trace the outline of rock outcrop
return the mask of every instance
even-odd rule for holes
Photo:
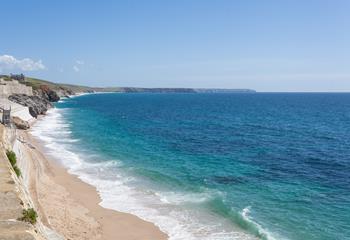
[[[28,122],[21,119],[21,118],[14,116],[13,118],[12,116],[12,121],[15,125],[17,129],[19,129],[26,130],[30,128],[30,126]]]
[[[59,97],[63,97],[68,98],[71,96],[77,94],[72,90],[67,88],[61,87],[58,89],[53,90],[56,92]]]
[[[42,97],[36,96],[30,96],[23,94],[14,94],[8,97],[9,100],[22,105],[25,106],[29,107],[29,111],[32,116],[36,118],[37,118],[37,116],[41,114],[45,114],[49,108],[53,106],[51,102],[46,99]]]
[[[56,102],[60,100],[60,98],[56,92],[51,89],[47,86],[45,85],[41,85],[40,88],[34,91],[34,95],[37,96],[41,97],[41,98],[45,99],[50,102]]]

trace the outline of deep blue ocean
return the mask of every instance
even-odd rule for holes
[[[169,235],[171,240],[271,239],[308,240],[350,240],[350,94],[312,93],[198,94],[115,94],[86,95],[63,100],[33,127],[32,133],[46,143],[48,153],[60,161],[73,173],[78,175],[81,179],[97,187],[102,199],[101,206],[135,214],[142,218],[153,222]]]

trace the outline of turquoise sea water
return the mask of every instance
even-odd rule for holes
[[[48,153],[63,163],[69,170],[85,181],[97,187],[102,199],[102,206],[135,214],[144,219],[154,222],[174,240],[208,239],[212,240],[237,239],[345,240],[350,238],[350,94],[256,94],[96,94],[77,97],[61,101],[46,117],[34,126],[32,133],[45,143]]]

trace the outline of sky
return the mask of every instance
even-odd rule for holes
[[[248,88],[260,91],[346,91],[350,93],[350,0],[176,0],[126,0],[122,1],[90,0],[59,1],[35,0],[0,1],[0,74],[18,73],[57,82],[94,86],[174,87],[217,88]]]

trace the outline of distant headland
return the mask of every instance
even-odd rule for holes
[[[154,88],[132,87],[94,87],[77,85],[61,83],[55,83],[50,81],[29,77],[27,77],[22,74],[12,74],[10,75],[0,75],[0,79],[7,81],[16,80],[25,85],[30,86],[35,90],[45,87],[57,92],[59,96],[65,96],[67,97],[79,93],[107,92],[132,93],[254,93],[257,91],[250,89],[234,89],[212,88]]]

